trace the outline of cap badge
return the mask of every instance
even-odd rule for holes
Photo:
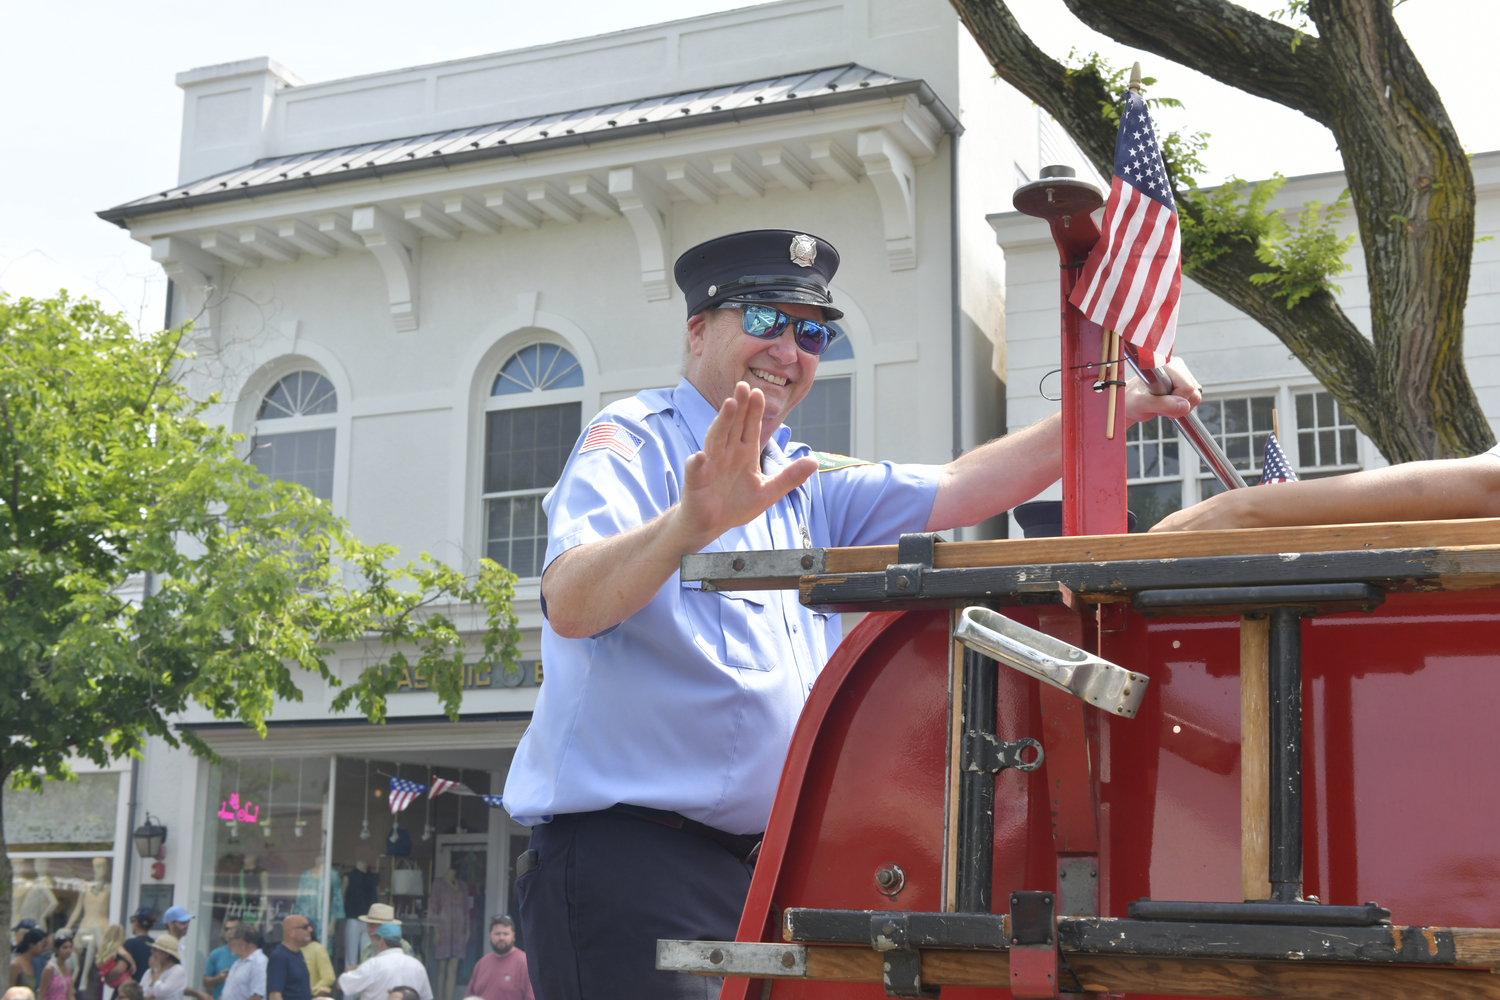
[[[790,247],[790,257],[791,261],[801,267],[812,267],[817,256],[817,244],[814,238],[805,234],[799,234],[792,239]]]

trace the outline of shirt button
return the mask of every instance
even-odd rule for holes
[[[798,625],[794,624],[792,626],[792,632],[797,633],[799,629],[798,630]]]

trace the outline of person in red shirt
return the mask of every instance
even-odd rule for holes
[[[497,915],[490,920],[489,937],[492,953],[480,958],[474,968],[465,997],[485,1000],[535,1000],[525,953],[515,946],[515,929],[513,920],[509,916]]]

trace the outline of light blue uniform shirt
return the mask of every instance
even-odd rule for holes
[[[543,624],[542,657],[546,673],[531,723],[516,752],[504,791],[504,805],[519,822],[532,827],[559,814],[594,811],[620,803],[670,810],[735,835],[763,832],[794,728],[813,681],[842,637],[839,617],[808,611],[791,591],[708,593],[674,574],[645,607],[620,624],[588,639],[564,639]],[[609,405],[590,424],[615,423],[641,443],[631,459],[609,447],[574,452],[544,504],[550,530],[546,564],[571,548],[640,526],[678,502],[687,459],[696,452],[717,410],[685,379],[674,390],[650,390]],[[750,523],[726,532],[703,552],[804,548],[803,526],[813,547],[887,544],[926,527],[936,493],[939,467],[880,463],[818,473]],[[782,426],[762,455],[767,474],[811,452],[805,444],[788,444],[789,430]]]

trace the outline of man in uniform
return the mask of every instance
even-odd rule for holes
[[[794,231],[764,230],[728,235],[692,248],[677,260],[674,275],[688,306],[686,377],[673,389],[646,391],[612,404],[591,421],[544,505],[550,536],[542,582],[544,687],[507,779],[504,804],[533,834],[517,866],[521,921],[536,995],[547,1000],[716,997],[718,980],[655,971],[656,939],[733,939],[794,726],[816,676],[842,637],[838,616],[812,612],[784,591],[717,593],[679,579],[680,557],[695,552],[890,544],[904,533],[973,525],[1034,496],[1062,474],[1058,417],[976,449],[943,467],[820,459],[789,437],[783,422],[810,389],[839,317],[827,288],[840,258],[828,242]],[[1185,367],[1174,365],[1178,395],[1152,397],[1136,382],[1125,393],[1128,420],[1185,415],[1200,397]]]

